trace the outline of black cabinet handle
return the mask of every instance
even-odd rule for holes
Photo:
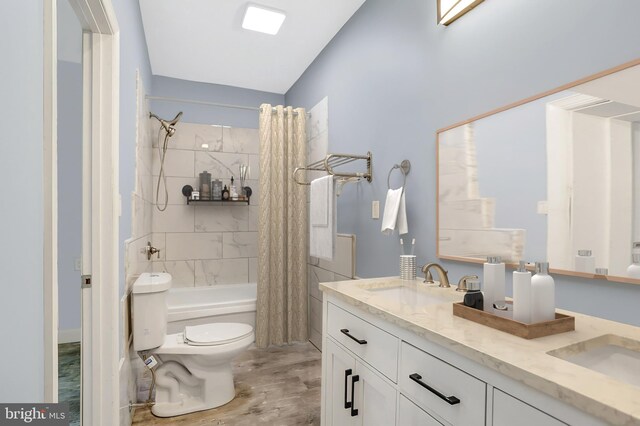
[[[355,408],[355,395],[354,393],[355,383],[359,381],[359,375],[355,375],[352,377],[351,394],[351,417],[357,416],[358,414],[358,409]]]
[[[361,345],[367,344],[367,341],[362,339],[358,339],[352,335],[350,334],[348,329],[341,329],[340,331],[347,336]]]
[[[434,394],[451,405],[455,405],[460,403],[460,401],[457,397],[453,396],[446,396],[430,386],[421,380],[422,376],[417,373],[412,373],[414,374],[409,375],[409,378]]]
[[[345,369],[344,388],[344,409],[348,409],[352,407],[352,402],[348,402],[347,398],[348,384],[348,377],[352,374],[352,370],[351,369],[347,369],[346,371]]]

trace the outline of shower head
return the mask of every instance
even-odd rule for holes
[[[175,134],[175,126],[179,121],[183,113],[181,110],[174,119],[170,120],[165,120],[150,112],[150,118],[154,118],[158,120],[167,133],[168,136],[171,137]]]

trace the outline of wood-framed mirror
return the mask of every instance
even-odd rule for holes
[[[437,256],[442,259],[481,263],[489,256],[501,256],[506,263],[549,261],[552,273],[640,284],[640,226],[640,59],[639,59],[438,130],[436,143],[437,159]]]

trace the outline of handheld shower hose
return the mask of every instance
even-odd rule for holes
[[[168,140],[175,134],[176,130],[175,126],[179,121],[183,113],[184,112],[179,112],[174,119],[169,121],[160,118],[156,115],[150,112],[150,118],[154,118],[158,120],[161,126],[158,131],[158,152],[160,163],[160,167],[156,189],[156,206],[159,211],[165,211],[168,204],[168,192],[166,178],[164,171],[164,166],[168,144]],[[164,201],[161,207],[159,197],[161,182],[164,184]],[[165,134],[163,145],[160,147],[160,140],[161,132],[164,128]]]

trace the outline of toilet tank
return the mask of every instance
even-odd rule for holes
[[[132,310],[131,314],[132,320],[133,344],[135,351],[142,351],[152,349],[161,346],[164,342],[167,329],[167,295],[173,279],[169,273],[144,273],[133,283],[132,296]]]

